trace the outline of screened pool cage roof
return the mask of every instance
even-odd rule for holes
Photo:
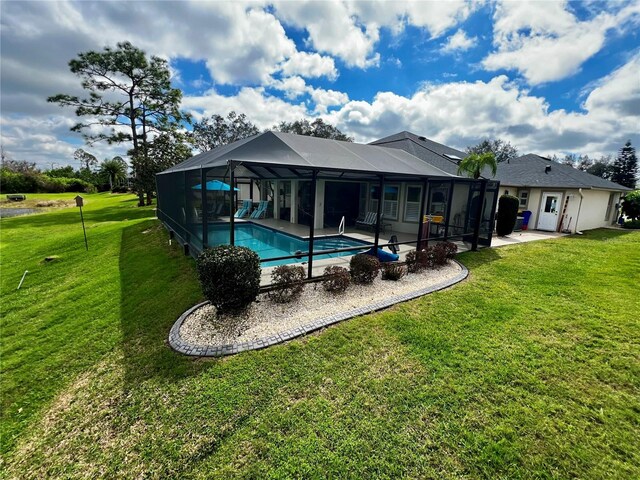
[[[200,154],[162,172],[158,175],[205,169],[209,176],[228,177],[229,162],[235,163],[235,177],[270,179],[311,177],[313,170],[320,172],[321,176],[339,179],[375,177],[383,175],[387,178],[425,177],[462,178],[445,172],[402,150],[299,135],[268,131]]]

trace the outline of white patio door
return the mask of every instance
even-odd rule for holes
[[[562,196],[562,193],[552,192],[547,192],[542,195],[541,207],[538,219],[538,230],[555,231],[558,224],[558,219],[560,211],[560,204]]]

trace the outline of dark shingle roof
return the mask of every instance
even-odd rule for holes
[[[195,156],[160,173],[160,174],[197,169],[201,166],[209,168],[226,166],[230,160],[252,165],[261,165],[267,168],[272,167],[336,170],[347,172],[363,172],[377,174],[394,174],[405,176],[451,177],[451,174],[425,162],[405,151],[376,146],[277,132],[269,131],[229,144]]]
[[[398,133],[372,142],[369,144],[399,149],[406,151],[441,170],[453,175],[457,175],[457,160],[464,158],[467,154],[463,152],[406,131]]]
[[[621,191],[629,191],[629,188],[576,169],[568,165],[557,163],[547,158],[532,154],[528,154],[511,160],[507,163],[503,162],[498,165],[498,169],[495,179],[500,181],[502,185],[522,187],[567,188],[594,188]],[[547,165],[551,168],[546,171]]]

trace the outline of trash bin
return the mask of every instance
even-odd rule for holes
[[[522,214],[523,219],[522,226],[522,230],[528,230],[528,223],[532,214],[532,212],[530,211],[524,211]]]

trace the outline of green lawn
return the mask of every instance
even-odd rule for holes
[[[640,334],[638,286],[640,282],[640,232],[602,230],[574,237],[464,254],[459,257],[471,270],[470,279],[454,288],[374,314],[354,319],[316,334],[280,346],[217,360],[192,360],[173,353],[166,345],[167,332],[178,315],[201,297],[192,266],[157,223],[150,208],[136,208],[133,196],[87,195],[85,214],[90,250],[85,253],[77,208],[69,208],[36,215],[1,220],[2,412],[2,466],[6,478],[82,477],[207,478],[640,478]],[[15,290],[25,268],[30,271],[21,290]],[[61,257],[52,263],[41,262],[48,254]]]

